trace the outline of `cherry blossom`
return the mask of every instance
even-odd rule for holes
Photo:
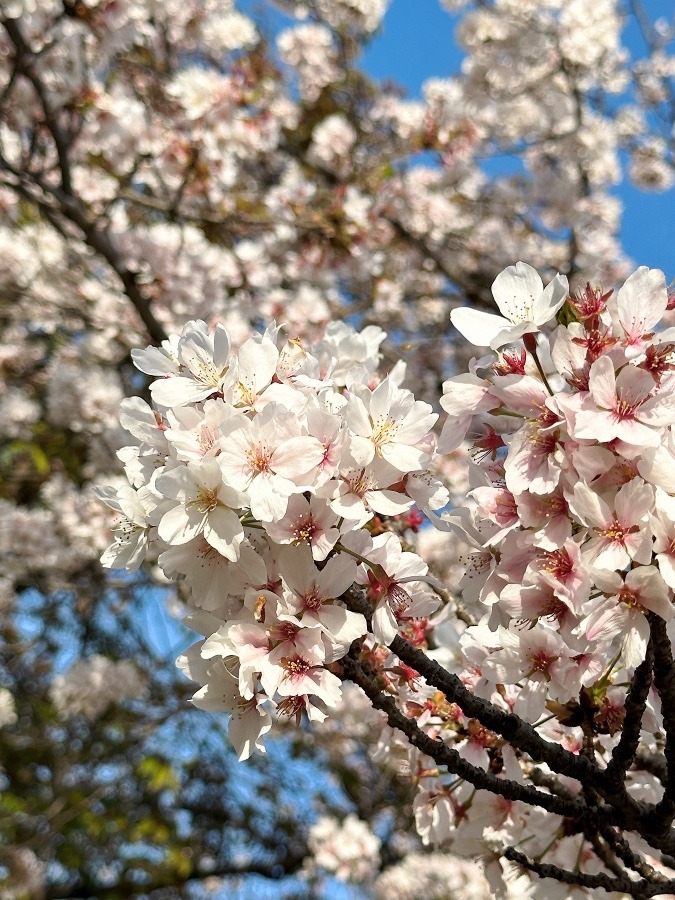
[[[502,315],[497,316],[468,308],[459,308],[452,311],[451,322],[465,338],[477,346],[488,346],[495,350],[507,343],[513,342],[525,334],[538,331],[541,326],[550,320],[564,302],[568,292],[567,278],[559,275],[544,289],[540,276],[532,267],[525,263],[521,262],[503,271],[492,284],[492,294]]]

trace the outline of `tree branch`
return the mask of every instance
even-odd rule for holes
[[[359,686],[366,694],[375,708],[385,712],[390,726],[399,730],[406,735],[411,744],[455,774],[477,787],[511,800],[517,800],[565,817],[577,819],[596,815],[598,810],[591,810],[580,800],[562,798],[519,783],[510,779],[500,778],[465,761],[457,751],[448,747],[443,741],[431,738],[399,710],[393,698],[382,693],[372,673],[359,663],[357,656],[360,649],[358,643],[342,661],[345,677]]]
[[[665,756],[667,771],[664,787],[664,796],[648,817],[648,826],[655,834],[660,835],[669,829],[675,817],[675,666],[670,639],[667,633],[665,620],[654,613],[647,613],[651,631],[651,641],[654,647],[654,682],[660,697],[666,739]]]
[[[654,666],[654,640],[650,638],[647,648],[645,660],[639,665],[635,671],[625,703],[626,712],[619,742],[612,751],[612,756],[605,773],[606,784],[611,788],[625,791],[624,781],[626,772],[634,760],[639,741],[642,719],[651,685]]]
[[[675,882],[652,884],[648,880],[634,881],[626,876],[622,878],[609,876],[603,873],[592,875],[576,871],[565,870],[557,866],[533,861],[514,848],[510,847],[504,851],[504,857],[542,878],[551,878],[565,884],[593,889],[599,888],[609,892],[622,892],[636,898],[647,898],[660,894],[669,892],[675,889]]]

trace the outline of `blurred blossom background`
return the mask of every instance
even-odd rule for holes
[[[473,4],[455,0],[342,0],[203,2],[196,0],[0,0],[0,810],[0,898],[128,897],[173,898],[487,898],[494,895],[477,863],[417,837],[434,831],[414,802],[405,747],[381,738],[382,721],[356,689],[348,689],[337,714],[318,726],[289,724],[261,755],[239,764],[227,738],[227,716],[197,710],[188,703],[195,687],[175,668],[175,659],[195,638],[182,624],[187,588],[171,584],[155,560],[133,575],[99,567],[116,516],[95,497],[96,486],[123,482],[117,452],[128,441],[117,417],[123,396],[148,396],[148,379],[131,366],[131,349],[158,342],[193,318],[224,322],[235,347],[273,318],[307,343],[317,339],[332,319],[386,330],[385,364],[407,363],[407,386],[437,408],[441,382],[467,363],[449,323],[449,311],[462,303],[491,309],[490,285],[500,269],[522,258],[549,276],[561,270],[576,287],[590,280],[611,288],[638,264],[661,268],[673,280],[673,9],[669,0],[622,5],[614,0],[503,0]],[[461,576],[456,540],[412,521],[397,526],[452,591]],[[461,447],[437,472],[456,499],[467,491]],[[440,622],[438,659],[452,659],[458,631]],[[514,871],[509,897],[542,896]]]

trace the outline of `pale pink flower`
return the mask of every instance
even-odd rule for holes
[[[96,487],[96,496],[121,516],[113,526],[114,542],[107,549],[101,558],[101,564],[107,568],[125,568],[131,571],[137,570],[147,555],[149,530],[148,515],[150,508],[148,501],[144,502],[144,491],[139,492],[129,485],[125,484],[116,490],[111,487]]]
[[[519,526],[520,520],[516,500],[511,492],[504,488],[488,486],[483,486],[474,489],[468,493],[477,502],[477,515],[499,526],[498,530],[487,539],[486,546],[491,546],[498,543],[511,531]]]
[[[317,568],[310,554],[303,548],[285,550],[281,558],[281,571],[286,588],[279,602],[280,615],[286,612],[298,617],[304,626],[318,625],[327,636],[332,645],[338,644],[331,653],[327,661],[341,657],[353,640],[366,634],[366,622],[363,616],[348,610],[334,602],[355,582],[357,564],[343,553],[329,559],[322,569]]]
[[[279,351],[268,333],[262,335],[254,335],[245,342],[231,361],[230,366],[223,381],[223,389],[225,397],[234,407],[247,410],[256,408],[262,393],[270,384],[275,374],[279,357]]]
[[[556,490],[560,477],[563,454],[560,445],[559,423],[554,415],[529,422],[516,432],[503,438],[509,449],[504,464],[506,486],[515,494],[520,494],[526,491],[545,496]]]
[[[166,428],[160,416],[143,400],[139,397],[128,397],[121,400],[119,416],[121,426],[128,431],[141,442],[154,450],[159,454],[168,454],[168,447],[165,434]]]
[[[632,569],[623,576],[617,573],[600,570],[593,572],[593,579],[596,587],[608,596],[598,604],[594,610],[579,626],[579,631],[589,640],[601,643],[610,641],[622,634],[621,649],[625,666],[632,668],[640,664],[644,658],[650,631],[644,611],[649,610],[656,613],[668,622],[673,616],[675,611],[671,602],[667,586],[656,568],[644,565]]]
[[[219,451],[220,430],[223,423],[233,415],[232,407],[220,399],[205,401],[201,410],[192,406],[180,406],[167,412],[168,426],[164,432],[164,436],[173,449],[176,458],[185,461],[192,461],[215,456]]]
[[[366,466],[358,466],[350,455],[346,455],[336,479],[319,488],[319,496],[328,496],[331,509],[339,516],[349,521],[353,527],[361,527],[371,518],[374,512],[389,516],[399,515],[410,509],[414,501],[401,490],[394,490],[392,486],[401,483],[401,472],[384,460],[376,457]]]
[[[301,481],[323,460],[324,448],[316,438],[302,434],[301,425],[286,409],[270,403],[252,420],[237,421],[234,428],[221,437],[221,452],[216,459],[227,483],[246,493],[253,516],[263,522],[277,521],[283,517],[288,505],[288,498],[295,493],[301,493],[305,488]]]
[[[240,696],[238,689],[238,677],[236,673],[231,672],[224,660],[219,660],[208,668],[208,682],[191,698],[191,702],[198,708],[211,712],[229,712],[228,736],[240,761],[248,759],[254,750],[264,753],[265,749],[262,739],[272,726],[272,719],[266,708],[269,699],[265,694],[257,692],[247,699]]]
[[[378,455],[401,472],[416,471],[425,468],[434,445],[424,442],[438,417],[427,403],[415,400],[411,392],[397,387],[390,378],[386,378],[372,392],[364,390],[351,394],[346,410],[346,419],[351,432],[350,451],[358,465],[366,466]]]
[[[569,514],[569,508],[561,487],[549,494],[539,494],[526,492],[516,494],[516,500],[521,523],[524,528],[535,529],[533,540],[535,546],[547,551],[554,551],[563,545],[571,535],[572,529]]]
[[[482,379],[470,372],[451,378],[443,383],[443,394],[440,400],[441,407],[448,413],[439,440],[439,453],[450,453],[458,448],[464,440],[475,415],[499,407],[500,401],[490,392],[491,384],[486,379]]]
[[[285,697],[300,695],[316,696],[328,706],[333,707],[338,704],[342,696],[341,683],[339,678],[321,666],[314,665],[311,660],[296,655],[279,660],[283,670],[283,674],[276,688],[280,696]]]
[[[380,643],[389,644],[398,632],[399,622],[409,619],[426,617],[432,614],[440,604],[440,599],[427,588],[425,582],[428,570],[426,563],[415,553],[403,551],[399,538],[389,532],[374,538],[372,551],[368,555],[369,562],[374,564],[365,573],[360,570],[357,579],[360,583],[366,583],[369,599],[376,604],[372,620],[372,632]]]
[[[588,573],[582,561],[579,544],[574,539],[567,539],[561,547],[538,555],[529,565],[525,576],[535,584],[542,582],[549,586],[560,600],[577,612],[590,595],[591,583]]]
[[[660,446],[652,448],[645,448],[637,462],[637,467],[640,474],[649,483],[662,489],[666,494],[675,495],[675,434],[670,430],[664,437]]]
[[[675,397],[669,392],[659,392],[656,383],[649,373],[630,364],[625,365],[615,376],[614,364],[609,356],[602,356],[591,365],[589,380],[589,397],[583,401],[570,424],[572,436],[577,439],[588,439],[604,443],[619,439],[628,444],[644,447],[657,447],[661,440],[661,428],[675,423]]]
[[[529,629],[507,628],[500,626],[498,633],[501,649],[491,654],[483,663],[483,672],[496,683],[514,684],[525,677],[526,679],[515,705],[514,711],[531,722],[536,720],[543,712],[547,693],[565,702],[577,693],[580,687],[580,671],[574,660],[574,653],[555,630],[538,623]]]
[[[205,538],[202,534],[188,543],[171,546],[159,556],[158,562],[167,577],[183,576],[191,594],[191,603],[200,608],[221,613],[228,611],[232,616],[241,609],[241,601],[230,595],[243,594],[249,585],[260,587],[267,583],[266,564],[258,553],[244,542],[239,547],[239,559],[234,562],[220,554]]]
[[[651,535],[648,520],[654,501],[654,490],[640,478],[635,478],[623,486],[613,498],[612,505],[583,483],[576,484],[572,495],[568,497],[570,508],[578,520],[595,534],[582,547],[582,555],[586,563],[602,569],[620,570],[629,565],[631,560],[647,565],[651,560]]]
[[[230,344],[227,332],[222,325],[217,325],[214,333],[209,333],[206,323],[202,321],[193,321],[186,324],[177,346],[178,374],[174,375],[167,371],[163,377],[151,384],[150,389],[154,403],[164,407],[180,406],[206,399],[210,396],[221,391],[223,379],[229,364]],[[134,360],[138,362],[138,354]]]
[[[267,532],[276,543],[283,544],[308,545],[315,560],[324,560],[332,550],[340,535],[338,527],[338,516],[325,501],[315,496],[311,496],[308,501],[303,495],[295,495],[289,498],[287,508],[283,517],[276,522],[270,522],[267,526]]]
[[[671,589],[675,589],[675,498],[668,495],[661,489],[657,488],[655,494],[656,515],[651,518],[651,525],[655,539],[653,548],[661,575],[666,583]]]
[[[641,266],[628,278],[618,292],[616,304],[619,322],[624,332],[624,344],[627,356],[637,356],[642,352],[645,345],[653,335],[653,329],[658,324],[666,310],[668,302],[668,293],[664,273],[659,270]]]
[[[437,787],[430,786],[426,787],[420,786],[413,802],[413,811],[415,818],[416,829],[421,838],[424,845],[434,845],[441,844],[449,838],[455,829],[456,815],[452,792],[439,782]]]

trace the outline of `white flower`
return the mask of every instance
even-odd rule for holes
[[[191,698],[191,702],[197,707],[210,712],[227,712],[231,714],[228,729],[228,736],[240,761],[248,759],[254,749],[264,754],[265,748],[261,738],[272,728],[272,719],[267,709],[268,699],[263,693],[256,693],[249,699],[241,698],[238,689],[238,678],[236,673],[232,673],[224,660],[217,660],[208,670],[209,682]]]
[[[324,448],[320,441],[311,436],[302,434],[300,422],[283,407],[270,402],[252,421],[244,419],[231,431],[221,438],[221,452],[217,460],[227,483],[248,494],[248,502],[253,516],[263,522],[278,521],[285,514],[290,496],[305,489],[298,482],[320,464],[324,455]]]
[[[221,390],[223,379],[229,365],[229,337],[223,325],[218,325],[213,333],[209,333],[206,323],[199,321],[192,321],[185,326],[177,347],[177,358],[179,365],[179,374],[173,375],[169,372],[165,373],[164,377],[152,383],[150,389],[153,401],[163,407],[180,406],[205,399]]]
[[[14,699],[10,691],[5,688],[0,688],[0,728],[5,726],[15,724],[18,718],[15,707]]]
[[[319,625],[330,642],[336,646],[328,661],[340,658],[354,640],[366,634],[366,622],[363,616],[345,609],[333,602],[353,584],[356,576],[356,563],[342,554],[332,557],[321,570],[317,568],[306,548],[289,549],[281,556],[281,569],[286,589],[280,602],[280,609],[300,618],[303,626]]]
[[[536,332],[553,317],[563,304],[568,293],[568,282],[565,276],[557,275],[544,290],[542,280],[534,268],[519,261],[515,266],[510,266],[498,275],[492,286],[493,296],[502,315],[498,316],[466,307],[455,308],[451,313],[451,320],[456,329],[475,346],[488,346],[493,350],[517,340],[527,333]]]
[[[147,519],[149,504],[143,502],[145,491],[138,492],[128,485],[123,485],[116,490],[109,486],[95,488],[96,495],[112,509],[122,515],[113,528],[115,541],[104,553],[100,560],[105,568],[125,568],[131,571],[137,570],[145,558],[147,552],[149,527]]]
[[[352,392],[346,410],[346,417],[351,433],[351,453],[358,466],[368,465],[376,456],[381,457],[401,472],[418,471],[426,467],[433,445],[428,442],[429,431],[438,417],[427,403],[415,400],[411,392],[397,387],[390,378],[385,378],[372,393],[365,389]]]
[[[207,542],[226,558],[235,561],[239,558],[239,547],[244,537],[244,533],[239,517],[233,510],[246,505],[246,498],[238,491],[223,482],[221,472],[216,460],[208,459],[201,462],[189,463],[161,475],[157,480],[157,489],[176,502],[161,518],[158,525],[159,536],[169,544],[184,544],[203,533]]]
[[[360,882],[367,880],[376,872],[379,865],[379,853],[380,841],[370,830],[367,824],[353,815],[348,815],[340,825],[335,819],[323,817],[310,828],[308,836],[308,844],[313,856],[315,864],[328,872],[334,873],[337,878],[343,881]]]

